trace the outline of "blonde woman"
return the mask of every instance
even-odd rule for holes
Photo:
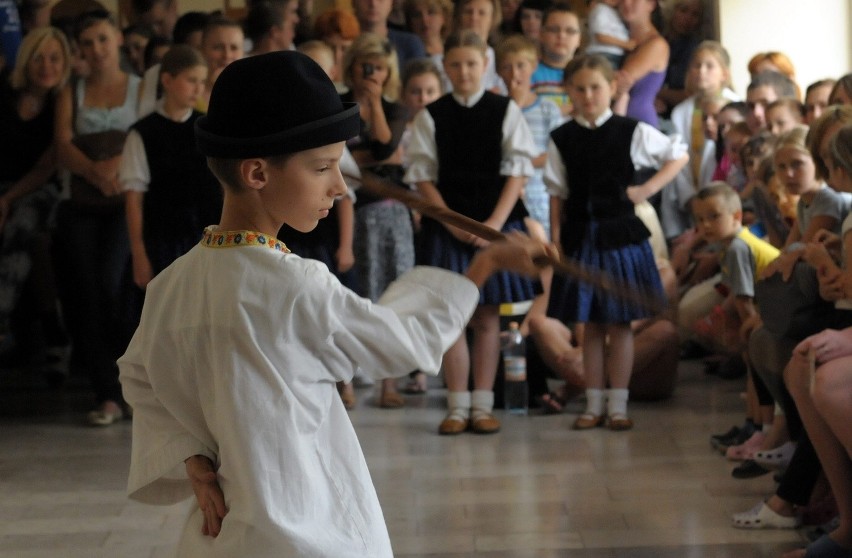
[[[396,53],[389,40],[372,33],[363,33],[352,45],[344,57],[344,80],[350,91],[340,97],[345,102],[357,102],[360,108],[360,134],[346,143],[359,166],[404,187],[402,161],[399,144],[407,122],[407,110],[397,102],[400,92],[400,80]],[[414,247],[410,213],[406,206],[393,200],[374,197],[359,191],[355,207],[354,251],[358,290],[361,295],[376,301],[389,284],[414,265]],[[383,380],[379,406],[387,408],[401,407],[405,402],[397,392],[394,378]],[[400,376],[411,371],[399,370]]]
[[[56,171],[56,156],[53,135],[56,95],[68,80],[70,73],[70,48],[62,32],[53,27],[42,27],[28,33],[20,46],[15,67],[8,81],[4,80],[0,83],[0,186],[0,337],[0,350],[11,348],[12,339],[9,333],[9,320],[33,263],[30,248],[34,237],[43,232],[58,201],[58,189],[53,179]],[[67,344],[58,316],[55,295],[39,303],[47,344],[51,352]]]

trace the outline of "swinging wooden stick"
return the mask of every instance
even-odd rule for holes
[[[427,201],[421,195],[398,186],[362,168],[360,177],[344,174],[344,177],[360,184],[365,191],[376,197],[393,199],[426,216],[440,222],[454,226],[485,240],[498,241],[506,238],[503,233],[448,208],[438,206]],[[640,306],[655,314],[662,313],[665,309],[666,303],[657,297],[651,298],[646,297],[625,285],[617,283],[600,271],[590,269],[573,260],[564,258],[559,259],[548,256],[541,256],[534,261],[541,267],[551,266],[557,274],[567,275]]]

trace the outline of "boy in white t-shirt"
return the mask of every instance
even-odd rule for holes
[[[627,51],[632,51],[636,45],[635,41],[630,38],[628,30],[621,18],[618,11],[620,0],[595,0],[588,16],[589,44],[586,49],[587,54],[599,54],[607,58],[612,64],[615,69],[620,69]]]

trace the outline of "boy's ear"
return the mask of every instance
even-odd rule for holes
[[[734,211],[733,214],[734,219],[740,223],[742,223],[743,215],[743,211],[740,209]]]
[[[170,74],[166,72],[161,72],[160,77],[160,82],[164,89],[167,89],[170,85],[173,80],[173,76]]]
[[[255,190],[262,190],[267,184],[269,179],[268,168],[268,161],[264,159],[246,159],[239,162],[239,171],[240,177],[245,185],[249,188]]]

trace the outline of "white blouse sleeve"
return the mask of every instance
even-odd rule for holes
[[[128,134],[124,146],[119,169],[119,180],[123,191],[129,191],[146,192],[151,179],[149,167],[143,141],[139,133],[135,130],[131,129]]]
[[[422,108],[415,118],[411,128],[411,135],[407,155],[409,165],[404,178],[405,183],[413,184],[419,182],[437,182],[438,170],[437,147],[435,139],[435,124],[428,110]]]
[[[679,159],[688,152],[688,147],[682,140],[679,134],[667,136],[655,128],[643,122],[639,122],[634,131],[631,143],[630,156],[636,168],[659,168],[666,162]]]
[[[502,128],[503,137],[502,150],[502,156],[500,172],[501,176],[529,177],[534,175],[534,168],[531,161],[538,153],[531,131],[519,107],[514,101],[510,99],[505,115]]]
[[[569,186],[567,182],[567,174],[565,165],[561,155],[555,143],[551,139],[548,144],[547,153],[547,159],[543,174],[543,178],[549,195],[563,199],[567,199],[569,194]]]

